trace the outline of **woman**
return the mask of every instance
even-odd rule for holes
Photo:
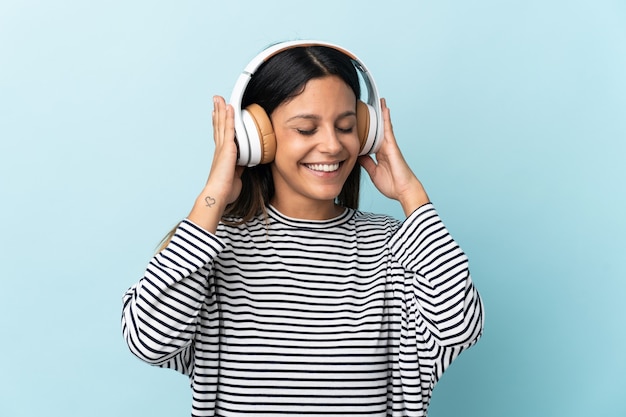
[[[215,149],[208,180],[189,213],[150,262],[142,279],[124,294],[123,331],[130,350],[144,361],[189,375],[193,392],[192,416],[293,415],[362,415],[425,416],[435,382],[458,354],[476,342],[482,333],[482,303],[470,277],[467,258],[444,227],[422,186],[402,156],[393,133],[389,109],[381,99],[384,134],[374,158],[359,154],[362,146],[357,130],[357,102],[360,95],[359,77],[350,57],[342,51],[325,45],[302,45],[285,49],[265,61],[253,75],[242,97],[243,108],[256,102],[270,118],[275,138],[275,152],[271,161],[252,167],[238,167],[234,110],[222,97],[214,97],[213,126]],[[400,203],[407,218],[402,223],[388,216],[360,212],[357,208],[361,166],[382,194]]]

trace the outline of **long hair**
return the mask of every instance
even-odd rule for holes
[[[249,82],[242,99],[242,109],[253,103],[260,105],[270,117],[278,106],[300,94],[309,80],[332,75],[341,78],[353,91],[358,100],[360,96],[360,86],[357,72],[350,58],[336,49],[323,46],[302,46],[285,50],[272,57],[259,67]],[[266,208],[274,195],[273,178],[269,164],[263,164],[245,168],[241,176],[242,188],[238,198],[227,206],[222,220],[230,223],[242,224],[254,217],[266,213]],[[355,164],[336,200],[337,204],[357,210],[359,201],[360,177],[361,168],[359,164]]]

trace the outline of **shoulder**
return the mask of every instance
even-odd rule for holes
[[[369,212],[358,210],[354,210],[353,218],[357,219],[361,221],[371,221],[379,223],[397,223],[400,221],[389,215],[377,213]]]
[[[224,217],[218,225],[217,234],[245,234],[259,230],[263,230],[267,228],[268,222],[267,218],[261,215],[259,215],[245,222],[242,218],[236,217]]]
[[[358,229],[375,229],[393,231],[397,230],[401,226],[401,221],[389,215],[367,212],[355,210],[352,219]]]

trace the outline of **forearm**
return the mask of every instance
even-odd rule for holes
[[[221,195],[220,192],[213,187],[208,183],[196,199],[192,208],[187,218],[192,222],[204,229],[204,230],[214,234],[216,231],[227,204],[227,198]]]
[[[474,342],[481,334],[483,313],[481,299],[471,279],[468,260],[465,254],[450,235],[431,204],[418,209],[405,221],[392,240],[392,251],[403,268],[413,276],[414,293],[418,304],[418,308],[428,325],[431,332],[437,339],[441,345],[450,346],[468,345]]]
[[[483,326],[483,308],[480,296],[471,279],[465,256],[459,253],[451,253],[449,258],[443,259],[438,264],[432,265],[433,269],[427,271],[424,275],[416,274],[414,281],[415,294],[418,301],[418,309],[429,324],[431,332],[442,346],[468,346],[474,343],[481,335]]]
[[[143,278],[126,292],[124,299],[122,322],[124,336],[131,351],[142,360],[154,364],[160,364],[187,347],[193,339],[198,316],[207,295],[207,281],[208,271],[206,267],[223,247],[218,239],[202,230],[196,225],[185,220],[179,227],[167,247],[153,257],[148,266]]]

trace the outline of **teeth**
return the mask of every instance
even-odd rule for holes
[[[339,167],[339,163],[334,163],[336,164],[307,164],[306,166],[310,169],[317,171],[330,172],[337,170]]]

